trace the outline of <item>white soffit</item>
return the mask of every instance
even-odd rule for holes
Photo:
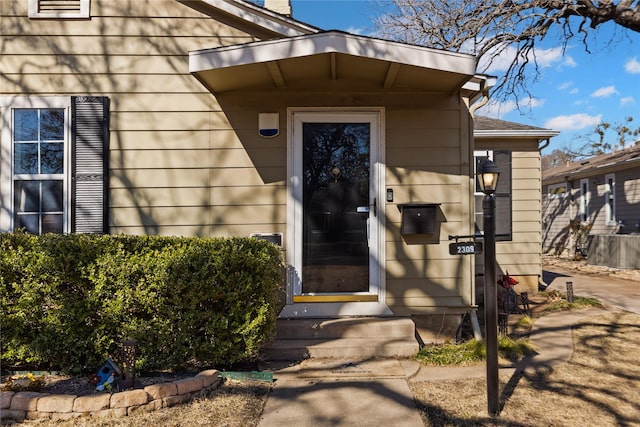
[[[209,79],[213,71],[260,64],[273,68],[273,64],[298,58],[307,58],[319,55],[334,54],[369,59],[399,66],[404,66],[460,76],[456,80],[457,87],[443,87],[442,90],[456,90],[475,74],[476,58],[470,55],[428,48],[354,35],[338,31],[325,32],[275,40],[262,41],[245,44],[193,51],[189,52],[189,71],[201,77],[198,73],[207,73]],[[364,75],[368,72],[366,68],[358,71]]]

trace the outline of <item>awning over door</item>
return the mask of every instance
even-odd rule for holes
[[[456,92],[475,75],[476,61],[474,56],[371,38],[335,31],[330,31],[281,39],[192,51],[189,54],[189,69],[212,93],[248,89],[263,90],[309,88],[310,83],[315,83],[320,88],[334,87],[355,90],[359,88],[386,90],[409,90],[431,92]]]

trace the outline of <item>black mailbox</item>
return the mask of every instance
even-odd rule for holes
[[[404,204],[399,204],[398,207],[401,212],[401,234],[405,235],[416,234],[431,234],[436,232],[436,214],[439,203],[406,203]]]

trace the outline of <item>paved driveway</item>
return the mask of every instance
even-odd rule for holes
[[[584,275],[573,271],[567,270],[554,266],[544,267],[543,276],[543,281],[549,285],[548,290],[555,289],[562,292],[566,292],[566,284],[569,280],[573,283],[574,295],[595,297],[608,306],[640,314],[640,282],[604,276],[598,276]]]

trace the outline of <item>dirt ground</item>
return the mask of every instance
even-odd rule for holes
[[[607,276],[639,282],[640,282],[640,269],[619,269],[603,266],[590,265],[584,260],[572,260],[565,258],[561,258],[554,256],[543,256],[543,267],[550,267],[548,268],[558,267],[570,271],[574,271],[577,273],[596,276]]]
[[[498,417],[488,417],[486,407],[486,382],[484,378],[477,378],[415,383],[411,384],[415,400],[426,426],[640,426],[640,315],[616,311],[585,319],[574,328],[574,355],[570,361],[551,371],[541,370],[510,375],[502,370],[500,376],[500,401],[502,409]]]

